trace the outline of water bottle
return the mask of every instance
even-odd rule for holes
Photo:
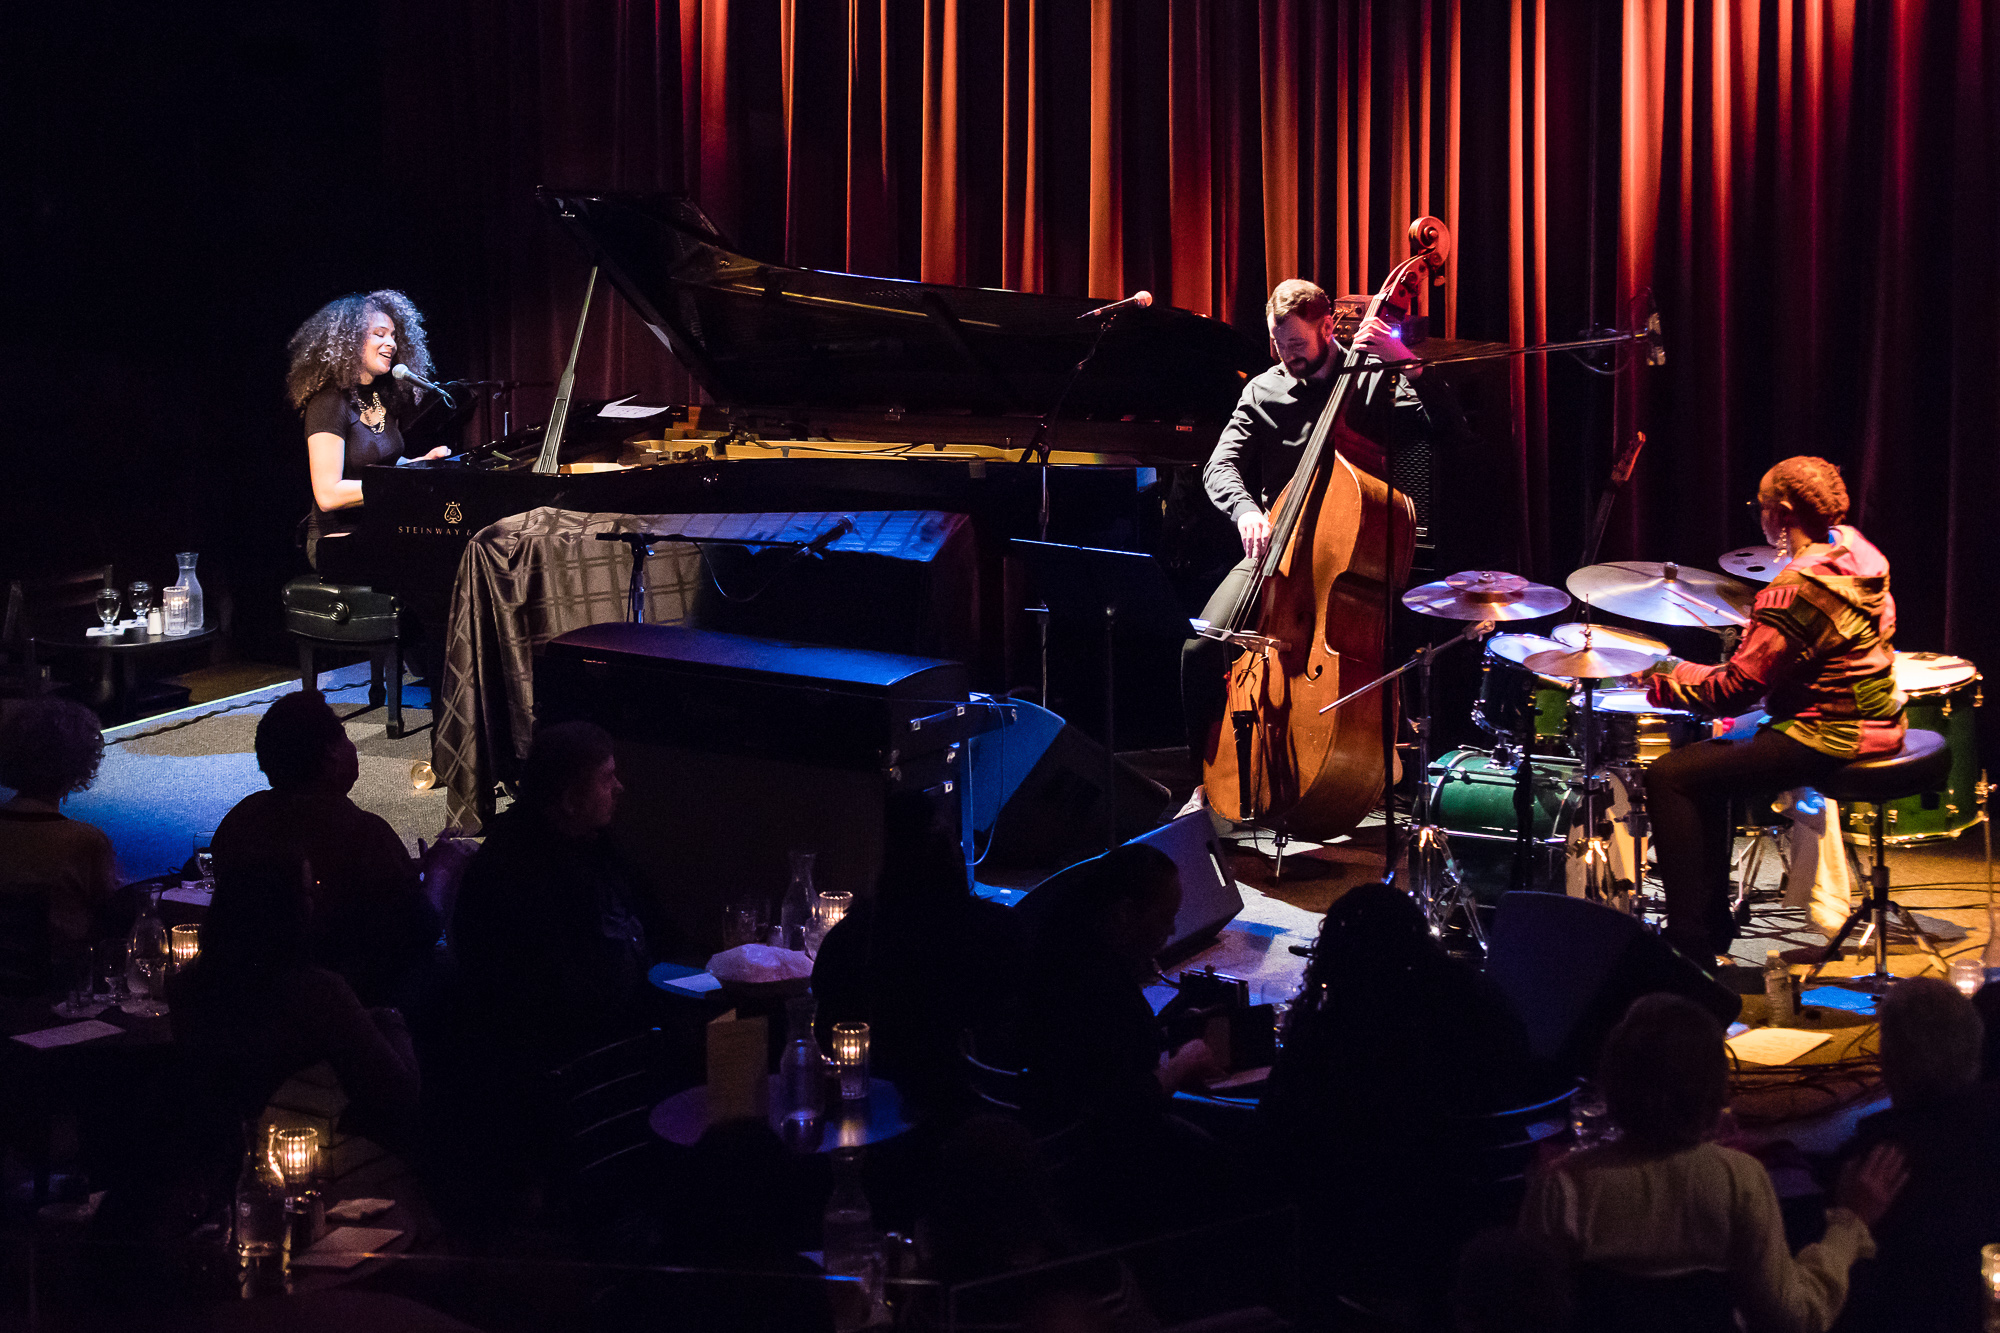
[[[833,1186],[823,1217],[823,1267],[830,1276],[858,1279],[859,1299],[835,1299],[836,1327],[859,1328],[867,1326],[882,1298],[884,1261],[883,1239],[873,1225],[872,1210],[861,1184],[861,1151],[857,1148],[842,1148],[833,1154]]]
[[[779,1065],[779,1133],[784,1142],[795,1149],[808,1150],[816,1149],[823,1129],[827,1074],[826,1064],[814,1034],[816,1003],[808,994],[788,1001],[788,1040]]]
[[[791,855],[791,881],[781,904],[780,923],[781,929],[780,942],[783,949],[805,951],[808,931],[813,921],[813,907],[816,896],[813,884],[814,852],[794,851]]]
[[[1792,1022],[1796,1015],[1791,973],[1778,950],[1769,950],[1766,955],[1763,978],[1765,993],[1769,1008],[1769,1025],[1777,1026]]]
[[[175,555],[180,572],[175,586],[186,588],[188,593],[187,619],[188,633],[198,633],[206,626],[202,588],[195,571],[199,553],[189,552]]]
[[[244,1272],[281,1278],[289,1268],[290,1232],[286,1211],[286,1187],[274,1159],[275,1126],[267,1126],[261,1138],[252,1130],[246,1134],[249,1145],[236,1188],[234,1214],[236,1252]]]
[[[171,956],[170,936],[158,913],[158,890],[146,894],[127,938],[129,948],[127,982],[135,1000],[127,1009],[142,1016],[160,1016],[167,1012],[164,997],[166,975]]]

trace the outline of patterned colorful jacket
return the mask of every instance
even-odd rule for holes
[[[1849,758],[1893,752],[1900,746],[1905,728],[1902,695],[1895,685],[1893,639],[1895,616],[1887,559],[1853,527],[1841,526],[1831,531],[1832,548],[1789,565],[1756,597],[1751,622],[1735,655],[1720,667],[1669,661],[1647,680],[1649,697],[1654,704],[1728,716],[1763,698],[1772,728],[1827,754]]]

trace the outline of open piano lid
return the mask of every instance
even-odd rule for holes
[[[730,407],[804,407],[1041,414],[1058,396],[1097,332],[1097,323],[1076,318],[1104,301],[825,272],[759,262],[736,253],[691,200],[678,196],[541,189],[536,196],[715,400]],[[1156,306],[1118,316],[1092,366],[1071,391],[1064,416],[1165,421],[1226,418],[1247,375],[1270,364],[1262,343],[1223,323],[1175,308]]]

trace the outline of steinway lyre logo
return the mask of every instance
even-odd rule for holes
[[[461,508],[458,502],[454,500],[448,502],[445,508],[443,517],[447,524],[456,525],[462,522],[463,516]]]

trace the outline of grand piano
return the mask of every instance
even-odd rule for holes
[[[1246,377],[1270,363],[1260,340],[1185,310],[1157,306],[1123,312],[1109,326],[1087,371],[1069,382],[1098,335],[1099,321],[1078,318],[1102,302],[791,268],[742,256],[690,200],[673,196],[541,190],[538,201],[703,389],[701,404],[572,403],[554,472],[540,471],[546,426],[537,426],[442,461],[366,469],[363,529],[397,573],[394,589],[427,633],[444,622],[461,553],[471,536],[496,519],[540,507],[635,513],[928,509],[970,515],[978,540],[982,623],[975,680],[992,686],[1002,672],[1002,556],[1007,538],[1037,535],[1044,469],[1029,458],[1040,418],[1061,399],[1048,471],[1050,539],[1130,549],[1159,549],[1165,477],[1187,485],[1212,446]]]

